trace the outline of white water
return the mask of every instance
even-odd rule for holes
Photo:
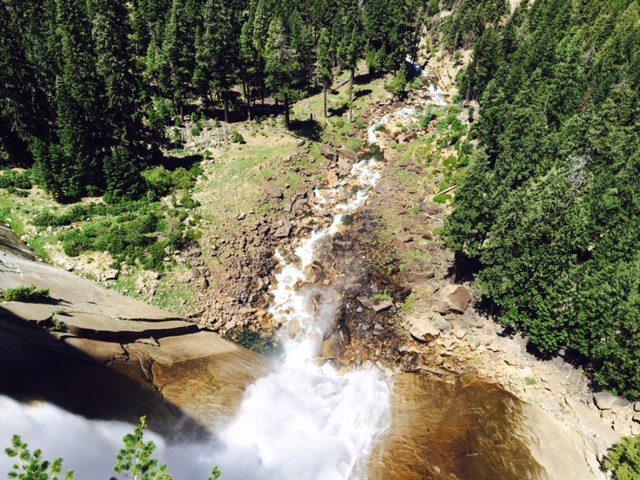
[[[294,250],[294,260],[289,261],[278,251],[279,265],[270,313],[282,324],[281,338],[284,348],[283,362],[275,371],[258,381],[248,389],[237,416],[220,434],[220,438],[229,449],[243,448],[259,459],[262,467],[272,472],[273,478],[288,480],[343,480],[364,477],[363,463],[372,451],[376,436],[388,425],[390,408],[390,386],[377,370],[359,371],[340,375],[330,364],[318,365],[316,358],[325,333],[332,327],[339,302],[337,294],[329,287],[303,287],[318,245],[339,231],[344,216],[355,212],[366,200],[369,191],[380,178],[380,164],[369,158],[353,166],[350,176],[333,189],[315,192],[315,206],[320,218],[327,212],[334,216],[331,224],[324,228],[318,228]],[[355,183],[357,190],[346,203],[338,203],[336,199],[350,192]]]
[[[224,480],[353,480],[366,478],[366,463],[376,439],[388,426],[390,410],[390,383],[376,370],[356,371],[341,375],[329,364],[319,365],[315,359],[324,336],[333,325],[340,299],[331,287],[303,286],[318,246],[324,240],[338,232],[345,216],[353,214],[366,202],[370,190],[380,178],[381,163],[368,159],[354,165],[350,176],[332,189],[316,190],[314,207],[321,219],[327,212],[334,217],[329,226],[316,229],[308,238],[301,240],[294,253],[298,260],[290,261],[278,251],[279,266],[273,295],[272,314],[282,325],[281,333],[285,354],[279,367],[247,389],[237,416],[218,432],[210,443],[195,445],[168,445],[156,435],[146,434],[158,445],[156,457],[167,463],[175,479],[184,480],[205,479],[214,464],[220,466]],[[116,422],[90,421],[43,403],[26,405],[0,396],[0,447],[9,446],[11,433],[19,433],[34,448],[43,448],[45,459],[61,455],[65,460],[65,467],[75,469],[77,479],[108,478],[124,434],[132,430],[131,426]],[[394,118],[417,117],[419,111],[406,108],[386,115],[368,129],[369,143],[378,144],[376,130]],[[444,101],[443,93],[431,84],[432,99],[428,102],[440,106]],[[5,476],[10,466],[9,460],[0,455],[0,476]],[[342,203],[337,200],[346,196],[348,200]]]

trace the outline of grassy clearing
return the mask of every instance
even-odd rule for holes
[[[223,262],[210,253],[215,247],[228,248],[243,234],[245,225],[263,216],[276,221],[283,215],[282,208],[300,188],[308,189],[324,180],[322,169],[328,161],[320,153],[320,142],[329,142],[358,151],[362,146],[361,135],[366,127],[361,117],[373,103],[390,97],[384,89],[384,78],[365,85],[354,85],[353,123],[347,120],[348,83],[329,94],[329,106],[334,112],[326,121],[322,113],[323,93],[306,98],[292,108],[292,119],[310,130],[285,131],[281,118],[263,118],[231,125],[227,139],[217,143],[216,136],[226,126],[211,128],[200,121],[197,133],[203,142],[187,142],[185,147],[169,151],[166,167],[156,167],[146,172],[145,177],[151,188],[149,197],[141,201],[108,206],[95,198],[68,205],[59,205],[38,188],[0,190],[0,220],[6,221],[42,257],[75,270],[88,278],[104,280],[104,274],[109,268],[121,269],[117,279],[106,282],[114,289],[137,299],[152,299],[152,303],[179,313],[187,313],[196,307],[198,290],[185,280],[188,276],[185,266],[176,261],[176,252],[195,247],[204,252],[205,264],[213,273],[210,288],[217,288],[215,270],[224,270]],[[273,183],[283,191],[284,200],[266,199],[265,182]],[[148,270],[162,272],[161,279],[153,281],[155,292],[153,296],[140,285],[151,284]],[[8,182],[23,182],[22,175],[9,174]],[[343,72],[335,81],[336,86],[348,79],[348,72]],[[309,135],[304,146],[300,146],[301,136],[310,132],[316,136]],[[236,220],[240,212],[247,217],[242,223]],[[315,122],[308,122],[311,113]]]

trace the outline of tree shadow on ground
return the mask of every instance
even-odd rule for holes
[[[367,88],[365,89],[361,89],[354,92],[354,99],[358,99],[367,95],[370,95],[372,92],[372,90]]]
[[[293,133],[297,135],[308,139],[314,141],[320,141],[321,139],[322,128],[318,121],[314,119],[308,119],[306,120],[292,120],[290,123],[289,130]]]
[[[203,154],[193,154],[184,156],[180,156],[174,155],[169,154],[162,157],[162,160],[156,164],[164,166],[168,171],[174,171],[178,168],[182,167],[188,170],[194,166],[195,164],[200,163],[203,159]]]
[[[330,107],[328,108],[328,112],[330,116],[342,116],[348,111],[348,107],[347,105],[343,105],[341,106],[336,108]]]

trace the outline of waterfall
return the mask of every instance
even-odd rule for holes
[[[366,474],[366,461],[373,448],[375,437],[388,426],[390,409],[390,385],[377,370],[351,372],[341,375],[329,364],[317,365],[316,357],[325,333],[332,327],[340,300],[331,287],[306,286],[308,268],[314,260],[314,253],[319,244],[338,231],[345,215],[353,214],[366,200],[370,190],[380,178],[380,163],[370,158],[354,165],[349,176],[333,189],[315,192],[315,209],[321,219],[327,212],[334,218],[329,226],[318,228],[296,248],[292,260],[277,252],[279,264],[270,312],[281,325],[280,335],[284,350],[283,362],[274,371],[248,388],[237,417],[218,435],[226,450],[243,449],[259,465],[266,477],[287,480],[342,480],[364,478]],[[351,199],[342,203],[335,201],[348,193]]]
[[[330,286],[311,285],[307,282],[309,267],[313,262],[319,245],[339,231],[346,215],[354,214],[366,201],[371,190],[380,179],[382,163],[368,157],[355,164],[349,175],[333,188],[315,191],[316,227],[308,237],[299,241],[291,256],[277,251],[278,267],[272,292],[273,300],[270,312],[282,326],[279,332],[284,351],[282,360],[274,370],[247,389],[236,416],[215,432],[210,443],[193,445],[170,445],[157,435],[147,434],[157,445],[156,457],[167,463],[176,480],[203,480],[215,465],[219,466],[225,480],[364,480],[369,456],[379,435],[384,432],[390,421],[391,382],[375,369],[339,372],[329,363],[319,364],[317,357],[324,336],[333,327],[340,302],[339,294]],[[47,404],[21,404],[0,395],[0,440],[8,444],[11,433],[21,433],[33,448],[43,448],[45,458],[64,457],[66,467],[76,470],[78,479],[108,477],[123,435],[132,430],[131,426],[116,422],[89,421]],[[418,109],[404,108],[384,116],[367,130],[369,144],[379,144],[376,131],[393,117],[418,117]],[[441,105],[445,99],[439,88],[430,85],[431,103]],[[4,476],[10,467],[10,460],[0,456],[0,475]],[[324,227],[319,219],[332,215],[331,223]]]

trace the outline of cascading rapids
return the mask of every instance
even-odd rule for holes
[[[279,265],[270,313],[282,324],[281,335],[285,351],[282,364],[273,372],[249,387],[236,418],[219,435],[228,449],[242,448],[257,461],[263,469],[279,479],[350,479],[363,475],[361,462],[367,459],[373,447],[376,435],[384,430],[389,418],[390,386],[377,370],[357,371],[341,375],[330,365],[316,365],[315,359],[324,335],[332,325],[339,302],[337,294],[329,287],[304,287],[317,244],[337,233],[345,215],[354,213],[366,200],[369,191],[380,178],[380,164],[371,158],[355,164],[349,176],[334,189],[315,192],[315,204],[319,219],[328,211],[334,218],[329,226],[317,229],[295,249],[293,262],[277,252]],[[355,185],[357,189],[348,202],[340,203],[335,200],[350,192]]]
[[[270,312],[282,325],[280,333],[285,352],[281,363],[273,372],[257,381],[248,388],[235,418],[214,434],[214,439],[209,444],[187,445],[168,445],[162,438],[149,434],[158,446],[157,457],[166,462],[176,479],[194,480],[204,479],[214,465],[219,466],[225,480],[341,480],[366,478],[366,464],[376,439],[388,425],[390,414],[390,383],[375,369],[339,374],[330,364],[318,365],[316,358],[323,337],[333,324],[340,299],[331,286],[305,286],[308,269],[314,260],[314,253],[319,243],[338,232],[345,216],[355,213],[365,202],[371,189],[380,178],[381,164],[371,157],[354,165],[349,176],[334,188],[315,191],[315,208],[319,219],[329,214],[334,218],[329,226],[319,227],[295,249],[293,257],[277,252],[279,264]],[[108,476],[108,468],[121,444],[122,434],[132,428],[122,423],[89,421],[46,404],[24,405],[0,395],[0,424],[25,437],[31,445],[43,449],[47,457],[64,456],[66,467],[76,469],[77,478],[94,478]],[[368,139],[371,144],[379,143],[375,131],[395,117],[418,117],[418,110],[406,108],[386,115],[368,129]],[[431,104],[443,105],[444,97],[438,88],[430,85]],[[8,459],[0,457],[0,476],[9,470]],[[58,441],[62,423],[66,441]]]

